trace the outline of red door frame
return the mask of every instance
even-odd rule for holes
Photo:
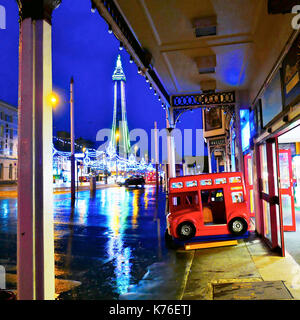
[[[249,153],[244,156],[244,170],[245,182],[247,193],[247,200],[248,209],[250,213],[250,217],[255,217],[255,213],[254,210],[251,213],[251,197],[250,195],[252,190],[252,196],[253,194],[253,184],[249,184],[248,173],[248,159],[253,159],[251,154]],[[253,173],[252,175],[252,182],[253,180]],[[253,166],[252,168],[252,174],[253,172]],[[253,203],[253,208],[254,208],[254,204]],[[254,197],[253,200],[254,202]]]
[[[287,226],[283,224],[283,230],[286,231],[296,231],[296,226],[295,209],[293,189],[293,174],[291,158],[291,150],[287,149],[289,150],[279,150],[279,154],[281,153],[286,153],[288,154],[289,164],[289,176],[290,188],[286,189],[280,188],[280,195],[281,209],[283,213],[282,202],[282,195],[289,195],[291,198],[292,221],[292,225]],[[280,169],[278,169],[279,182],[280,180],[281,182],[280,175]],[[279,162],[279,155],[278,156],[278,164]]]
[[[268,139],[266,142],[266,149],[268,168],[268,194],[262,191],[261,166],[259,166],[260,196],[260,212],[262,224],[263,236],[266,242],[270,245],[272,249],[279,249],[282,256],[285,256],[284,239],[282,209],[281,201],[279,201],[280,197],[280,190],[278,187],[278,197],[275,193],[274,173],[278,178],[279,174],[279,165],[278,138],[273,139]],[[264,231],[263,206],[262,200],[264,200],[269,203],[270,209],[271,238],[272,242],[264,236]],[[279,226],[281,242],[281,248],[278,244],[278,231],[277,218],[276,205],[279,205],[279,220],[280,226]],[[273,163],[273,145],[275,142],[275,147],[277,173],[275,170]],[[261,148],[259,148],[259,160],[261,157]]]

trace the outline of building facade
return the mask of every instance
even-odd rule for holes
[[[255,219],[256,230],[271,248],[278,251],[284,256],[286,248],[294,257],[298,256],[300,246],[300,135],[300,68],[299,59],[300,37],[299,32],[294,31],[284,45],[272,68],[261,89],[250,92],[253,98],[247,109],[240,109],[240,124],[241,130],[245,180],[248,191],[248,202]],[[270,61],[270,57],[265,55],[265,61]]]
[[[18,159],[17,155],[18,143],[18,135],[17,131],[18,125],[18,109],[15,107],[0,100],[0,183],[11,183],[17,181],[17,169]]]

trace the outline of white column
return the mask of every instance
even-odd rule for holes
[[[19,154],[18,177],[18,217],[17,240],[17,285],[18,299],[25,300],[47,300],[54,299],[55,293],[54,258],[53,192],[52,141],[52,106],[48,100],[52,90],[52,71],[51,24],[42,18],[35,20],[22,16],[20,30],[19,77],[19,125],[18,150]],[[22,2],[23,15],[27,14],[31,9],[35,11],[37,6],[43,6],[44,2],[35,2],[35,8],[30,2]]]
[[[34,33],[31,19],[27,18],[20,24],[19,69],[19,96],[18,139],[18,157],[19,161],[18,170],[18,212],[17,235],[17,267],[18,299],[27,300],[35,299],[35,275],[34,271],[35,267],[35,242],[34,228],[35,214],[33,197],[34,193],[34,159],[32,150],[33,148],[33,113],[34,109],[33,102],[33,54]]]
[[[209,144],[209,140],[207,140],[208,150],[208,161],[209,173],[212,173],[211,158],[211,150]]]
[[[172,131],[174,130],[168,130],[170,129],[174,129],[173,110],[171,106],[169,109],[169,118],[167,118],[167,138],[168,158],[168,172],[169,178],[176,177],[175,150],[175,146],[174,137]]]
[[[155,147],[155,163],[156,181],[156,185],[157,189],[156,189],[158,192],[159,180],[158,168],[159,164],[159,154],[158,137],[157,123],[155,120],[154,125],[154,129]]]

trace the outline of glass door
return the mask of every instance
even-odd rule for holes
[[[277,162],[278,164],[277,154],[278,146],[277,139],[270,139],[260,146],[259,150],[260,158],[260,197],[262,212],[263,224],[262,222],[263,230],[263,235],[267,243],[274,249],[278,250],[283,257],[285,254],[284,249],[283,226],[279,197],[278,176],[278,169]]]
[[[280,179],[280,186],[281,202],[283,218],[283,231],[296,231],[295,206],[294,198],[293,181],[293,174],[292,163],[291,150],[279,150],[279,157]]]

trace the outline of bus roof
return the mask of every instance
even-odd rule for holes
[[[241,172],[223,172],[221,173],[207,173],[198,175],[182,176],[178,177],[170,178],[169,183],[170,189],[169,187],[170,192],[181,192],[192,191],[201,188],[205,188],[213,186],[218,187],[228,184],[232,185],[243,184],[243,176]]]

